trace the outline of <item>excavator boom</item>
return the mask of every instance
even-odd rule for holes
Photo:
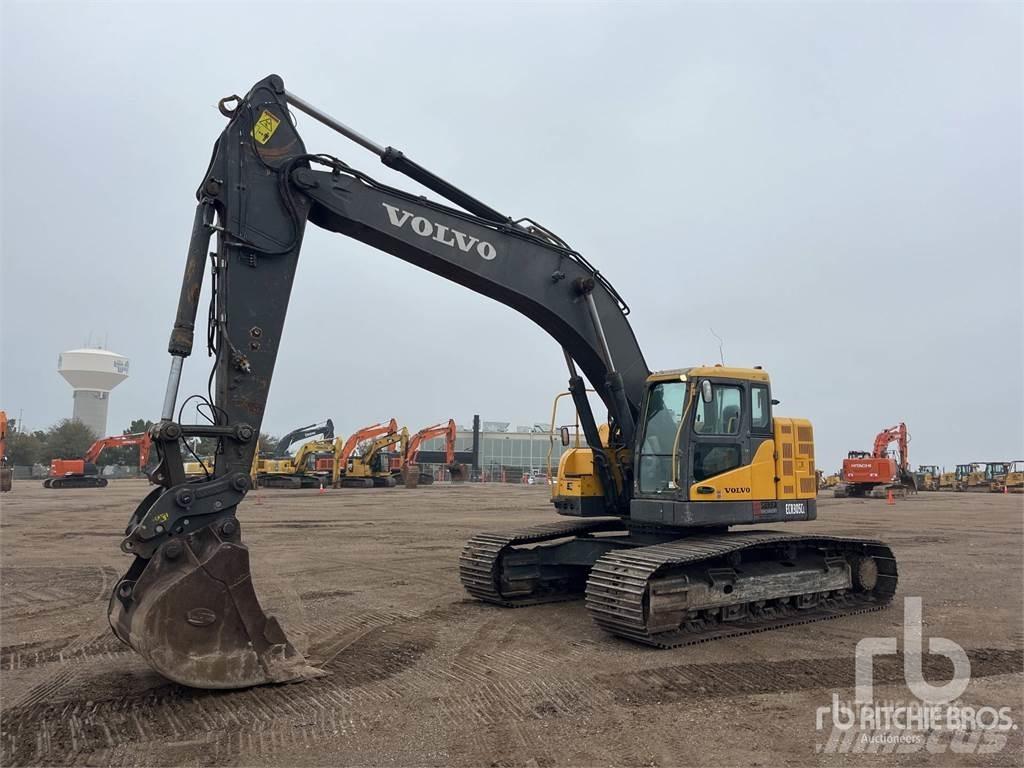
[[[241,687],[317,674],[260,607],[249,577],[247,548],[242,544],[236,508],[252,485],[249,474],[257,444],[306,222],[349,236],[494,299],[530,317],[563,347],[570,372],[570,388],[585,389],[577,365],[602,396],[624,444],[631,444],[648,370],[627,318],[628,307],[602,275],[562,240],[533,222],[516,223],[422,168],[394,149],[377,146],[286,91],[281,78],[273,74],[256,84],[245,97],[229,97],[218,104],[228,121],[197,191],[198,200],[175,320],[168,348],[172,362],[160,422],[150,431],[159,460],[151,476],[157,486],[132,515],[120,548],[136,560],[114,589],[109,610],[113,631],[168,678],[197,687]],[[385,164],[411,177],[463,208],[453,208],[384,185],[336,158],[308,153],[291,118],[290,104],[376,152]],[[183,360],[191,354],[200,292],[208,258],[212,260],[213,290],[209,347],[216,363],[212,425],[181,425],[174,420]],[[178,443],[188,437],[217,437],[221,446],[210,478],[187,482]],[[628,514],[627,477],[601,464],[610,488],[617,478],[619,512]],[[597,427],[583,395],[587,435],[598,445]]]

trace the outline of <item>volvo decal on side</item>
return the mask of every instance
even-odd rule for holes
[[[387,212],[389,221],[392,226],[401,229],[408,223],[411,230],[421,237],[428,238],[452,248],[456,248],[467,253],[474,249],[481,258],[488,261],[496,258],[497,254],[495,247],[489,242],[441,224],[437,224],[424,217],[385,203],[381,203]]]

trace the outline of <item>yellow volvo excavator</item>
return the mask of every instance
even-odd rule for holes
[[[517,606],[582,597],[595,622],[610,633],[656,647],[675,647],[879,609],[890,602],[897,586],[897,565],[890,547],[880,541],[778,529],[817,517],[813,430],[809,421],[776,414],[769,375],[759,368],[694,367],[651,373],[628,321],[629,307],[603,273],[552,231],[528,219],[512,219],[437,176],[392,147],[380,146],[286,89],[281,78],[271,74],[245,94],[220,100],[227,122],[202,179],[169,351],[172,361],[160,421],[151,431],[159,462],[152,476],[157,485],[131,516],[120,548],[134,560],[110,596],[109,619],[115,633],[169,679],[202,688],[235,688],[318,675],[276,621],[263,612],[251,582],[248,548],[242,543],[239,505],[251,486],[248,471],[261,425],[306,222],[364,243],[504,304],[535,322],[563,349],[571,394],[587,444],[563,455],[552,503],[565,520],[518,530],[499,529],[470,538],[459,557],[459,575],[468,593],[494,605]],[[215,362],[214,425],[180,425],[174,419],[183,362],[191,353],[200,291],[215,234],[212,324],[207,337]],[[445,204],[386,185],[334,156],[306,151],[292,110],[308,115],[377,155],[383,163],[449,201]],[[178,442],[192,436],[217,437],[223,446],[210,478],[189,483],[184,474]],[[587,398],[587,379],[608,411],[604,437]]]

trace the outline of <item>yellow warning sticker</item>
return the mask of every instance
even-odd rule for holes
[[[279,119],[269,111],[264,110],[254,126],[252,131],[252,135],[258,143],[265,144],[270,140],[280,123]]]

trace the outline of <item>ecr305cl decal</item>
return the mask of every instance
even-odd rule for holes
[[[495,259],[497,255],[495,247],[489,242],[456,230],[445,225],[435,223],[423,216],[414,214],[385,203],[381,203],[387,212],[389,221],[392,226],[401,229],[407,224],[414,233],[422,237],[431,239],[447,246],[467,253],[474,249],[481,258],[489,261]]]

